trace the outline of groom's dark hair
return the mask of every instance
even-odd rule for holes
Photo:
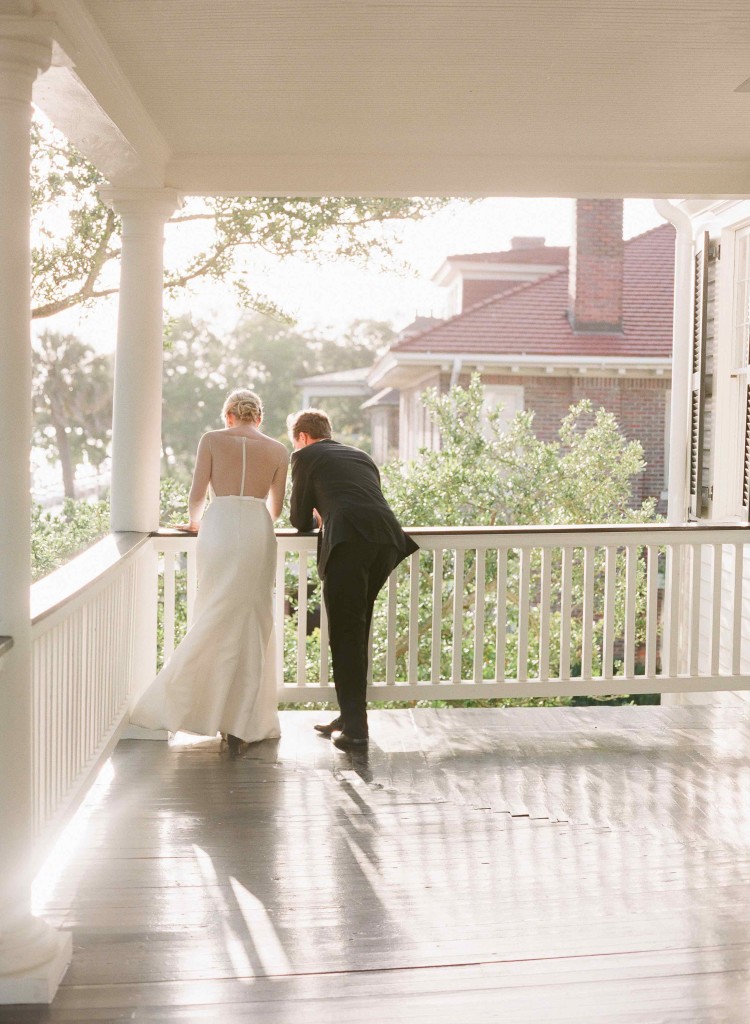
[[[293,440],[297,439],[302,432],[315,439],[331,439],[332,431],[330,419],[324,411],[317,409],[306,409],[291,415],[287,422],[290,435]]]

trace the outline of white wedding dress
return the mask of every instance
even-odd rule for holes
[[[271,518],[264,499],[242,495],[245,489],[246,446],[243,441],[241,494],[213,497],[203,517],[197,540],[197,590],[193,620],[182,642],[132,710],[131,723],[148,728],[190,732],[210,737],[220,732],[251,742],[280,736],[272,604],[277,544]]]

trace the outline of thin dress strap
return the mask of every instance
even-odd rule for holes
[[[244,496],[245,479],[246,471],[246,450],[245,439],[243,438],[241,439],[242,447],[242,470],[240,490],[240,495]]]

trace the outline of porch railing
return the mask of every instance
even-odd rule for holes
[[[128,704],[135,674],[136,610],[142,556],[149,553],[148,537],[136,534],[112,535],[61,569],[32,586],[32,780],[33,834],[39,854],[45,852],[87,791],[89,783],[127,723]]]
[[[393,573],[375,612],[371,642],[370,697],[376,700],[461,699],[750,689],[750,617],[743,615],[743,599],[750,610],[750,534],[746,527],[616,526],[420,529],[409,531],[421,547]],[[279,555],[275,589],[276,653],[281,678],[280,701],[328,700],[334,695],[328,658],[326,617],[314,564],[315,538],[279,530]],[[194,588],[194,539],[163,537],[154,541],[165,556],[163,607],[166,654],[174,648],[176,610],[180,605],[174,582],[182,570],[189,609]]]

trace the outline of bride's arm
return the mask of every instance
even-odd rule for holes
[[[190,529],[197,531],[206,500],[211,473],[211,454],[210,443],[208,435],[204,434],[199,443],[191,488],[188,501],[190,524]]]
[[[288,454],[286,453],[277,468],[272,481],[266,501],[267,507],[274,522],[280,515],[283,507],[288,469]]]

